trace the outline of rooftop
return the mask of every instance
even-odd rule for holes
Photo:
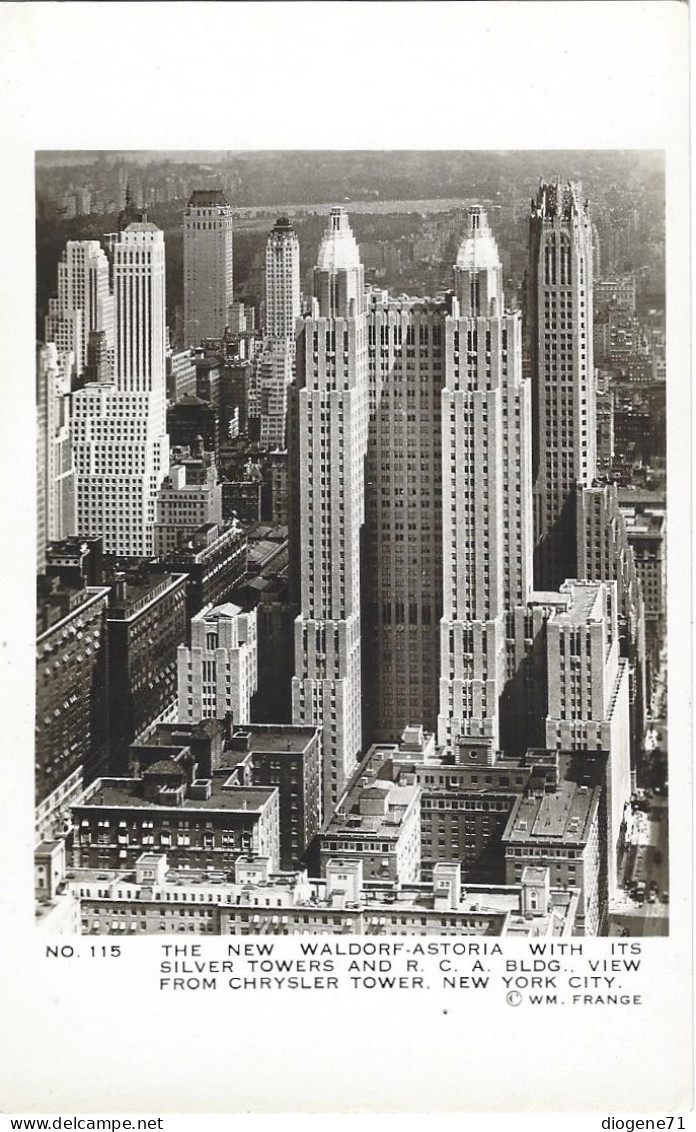
[[[209,622],[214,622],[221,618],[229,619],[233,619],[242,613],[241,607],[231,602],[227,602],[216,606],[202,610],[193,620]]]
[[[403,820],[412,803],[420,796],[420,786],[412,782],[402,784],[395,780],[396,770],[390,758],[380,761],[380,754],[385,757],[392,752],[385,747],[382,753],[378,750],[360,764],[341,798],[334,813],[324,827],[323,832],[326,836],[366,835],[377,836],[385,840],[397,840],[401,834]]]
[[[111,592],[107,619],[127,620],[142,612],[149,604],[162,598],[166,592],[178,585],[184,585],[187,575],[184,573],[171,573],[155,570],[151,573],[139,566],[132,569],[105,571],[105,582],[112,586],[120,582],[125,583],[125,591],[121,597],[113,588]]]
[[[486,214],[481,208],[476,206],[468,209],[468,226],[458,252],[456,264],[458,268],[472,272],[500,268],[500,259],[496,242],[490,229]]]
[[[214,411],[209,404],[209,403],[197,397],[196,395],[187,393],[181,396],[175,404],[169,406],[169,411],[172,411],[183,406],[184,407],[204,406],[212,412]]]
[[[204,189],[202,190],[193,190],[188,203],[190,207],[198,208],[203,207],[230,207],[229,203],[221,189]]]
[[[341,270],[352,270],[360,267],[360,257],[358,245],[349,224],[348,216],[341,206],[332,208],[327,226],[319,249],[316,267],[322,271],[335,272]]]
[[[265,930],[270,923],[282,923],[277,911],[296,909],[318,914],[333,912],[360,931],[370,932],[388,925],[394,915],[414,914],[445,919],[450,924],[455,917],[463,934],[556,936],[564,932],[568,917],[573,915],[578,896],[577,890],[550,889],[551,910],[528,918],[521,913],[519,885],[466,886],[461,889],[457,908],[438,906],[432,886],[423,882],[396,886],[387,881],[366,881],[356,903],[346,902],[346,893],[329,887],[325,881],[309,878],[303,873],[272,874],[264,882],[233,882],[221,871],[192,869],[167,869],[163,884],[137,884],[135,870],[115,870],[76,868],[68,871],[66,877],[72,893],[91,884],[96,887],[86,895],[102,899],[159,901],[167,897],[208,904],[213,893],[217,896],[214,902],[254,912],[253,920]],[[103,895],[106,884],[108,896]]]
[[[277,219],[273,227],[272,232],[286,233],[295,231],[291,220],[287,217],[284,216]]]
[[[241,727],[235,730],[232,737],[233,740],[241,740],[243,736],[248,735],[248,750],[264,753],[281,753],[285,752],[302,753],[317,734],[317,728],[310,726],[288,725],[265,725],[259,724]]]
[[[124,231],[126,234],[131,233],[144,233],[149,232],[162,234],[161,230],[154,223],[147,221],[135,221],[128,224]]]
[[[538,216],[548,220],[560,219],[567,220],[587,214],[586,207],[582,200],[582,187],[580,183],[570,181],[564,182],[560,178],[550,181],[540,181],[536,199],[532,201],[532,216]]]
[[[622,506],[622,511],[625,519],[627,531],[629,538],[661,538],[664,534],[666,519],[664,511],[644,511],[638,514]]]
[[[603,614],[602,604],[598,605],[602,583],[598,582],[573,582],[565,582],[560,592],[565,592],[569,595],[570,601],[565,609],[560,609],[554,613],[553,620],[557,623],[581,626]]]
[[[119,809],[146,809],[181,814],[193,810],[239,812],[259,812],[263,810],[274,792],[274,788],[226,786],[226,780],[222,775],[212,779],[212,789],[210,798],[194,798],[186,797],[181,805],[166,805],[146,798],[139,793],[143,785],[143,780],[107,778],[97,779],[82,801],[74,808],[78,810]]]
[[[599,803],[600,790],[563,780],[552,793],[534,793],[520,798],[513,808],[503,838],[504,842],[526,843],[532,842],[551,843],[568,843],[580,846],[585,844],[588,838],[593,818]]]

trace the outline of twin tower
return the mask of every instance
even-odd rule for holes
[[[311,310],[298,325],[297,370],[291,429],[296,494],[293,518],[301,613],[295,624],[294,722],[322,724],[324,743],[324,806],[334,806],[363,749],[371,742],[396,739],[408,723],[422,723],[444,745],[452,746],[459,735],[488,736],[499,746],[508,687],[520,663],[511,627],[515,609],[527,609],[533,586],[532,396],[530,379],[523,376],[522,314],[505,310],[500,256],[484,212],[478,206],[468,210],[467,227],[454,268],[453,294],[445,301],[389,297],[385,292],[366,292],[358,247],[343,208],[334,208],[318,254]]]

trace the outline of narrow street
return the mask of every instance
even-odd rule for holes
[[[610,935],[628,934],[633,937],[668,935],[669,908],[668,821],[668,802],[665,796],[651,798],[651,808],[642,821],[637,814],[638,843],[628,851],[633,855],[642,850],[644,864],[645,894],[640,901],[624,890],[612,904],[610,914]]]

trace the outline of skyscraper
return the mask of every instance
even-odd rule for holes
[[[288,394],[288,388],[294,377],[294,359],[295,347],[294,338],[284,336],[267,338],[260,353],[254,361],[258,386],[260,426],[260,442],[266,448],[286,449],[286,421]]]
[[[320,248],[314,275],[313,311],[305,318],[297,341],[297,374],[298,456],[302,474],[298,479],[301,594],[301,612],[295,623],[295,674],[292,690],[294,723],[323,726],[324,807],[335,805],[361,749],[360,545],[364,514],[364,464],[367,440],[367,333],[363,271],[358,248],[343,208],[333,208]]]
[[[77,532],[84,535],[103,535],[104,552],[130,556],[144,556],[153,554],[153,531],[157,494],[170,462],[166,431],[165,324],[165,255],[163,233],[147,220],[128,224],[113,244],[113,273],[116,310],[116,358],[114,379],[87,384],[72,395],[72,429],[76,468]]]
[[[533,386],[534,446],[535,582],[539,590],[557,589],[566,578],[576,576],[575,485],[590,486],[596,475],[595,397],[593,363],[592,231],[588,205],[582,198],[580,184],[542,181],[531,209],[527,282],[527,309],[528,355]]]
[[[114,350],[114,306],[109,284],[109,266],[106,254],[97,240],[68,241],[58,267],[57,297],[49,299],[49,311],[45,319],[45,339],[47,343],[54,343],[61,354],[73,352],[73,367],[75,375],[80,376],[87,361],[87,349],[90,332],[101,331],[105,332],[105,345],[110,352]]]
[[[68,413],[72,353],[59,355],[54,343],[39,347],[37,351],[37,546],[39,569],[43,570],[47,542],[62,539],[75,533],[75,474]]]
[[[521,314],[504,312],[501,267],[497,247],[484,214],[476,207],[469,209],[468,229],[457,258],[452,315],[446,320],[446,384],[442,399],[443,543],[443,617],[441,625],[441,667],[438,741],[451,746],[458,735],[489,736],[499,742],[499,702],[508,676],[506,615],[528,599],[532,585],[530,388],[522,376]]]
[[[300,313],[300,252],[298,238],[290,220],[282,216],[276,222],[268,237],[265,256],[265,305],[264,334],[270,337],[285,337],[294,339],[296,321]]]
[[[362,621],[363,639],[363,719],[365,743],[394,741],[411,721],[421,723],[428,731],[436,731],[440,666],[439,626],[442,615],[442,440],[440,419],[445,366],[445,308],[442,303],[390,298],[384,293],[372,292],[368,308],[369,416],[365,495],[366,512],[363,559]]]
[[[342,369],[352,361],[342,327],[306,320],[298,354],[298,374],[310,372],[329,386],[321,404],[313,393],[313,417],[299,413],[300,427],[315,424],[300,452],[299,465],[317,502],[313,512],[303,494],[299,518],[302,547],[303,613],[342,592],[344,562],[355,562],[362,581],[354,580],[354,608],[361,613],[364,741],[389,741],[413,720],[438,730],[438,742],[451,746],[459,734],[490,736],[498,744],[500,702],[515,663],[508,613],[527,602],[532,589],[531,387],[522,376],[521,314],[504,312],[500,256],[483,211],[471,207],[455,270],[455,295],[450,302],[395,300],[375,291],[369,296],[364,328],[367,346],[366,431],[365,528],[358,538],[359,522],[347,538],[340,489],[349,478],[341,461],[352,460],[351,483],[360,491],[361,447],[349,448],[338,399]],[[350,300],[347,271],[316,271],[315,289],[322,312]],[[320,264],[343,263],[347,255],[347,220],[338,209],[320,252]],[[307,631],[305,623],[296,672],[304,671]],[[314,648],[325,664],[330,647],[323,638]],[[356,371],[356,390],[345,395],[357,402],[363,376]],[[311,400],[302,387],[299,399]],[[329,511],[334,497],[339,511]],[[323,668],[324,677],[339,673]]]
[[[620,659],[616,583],[567,581],[561,587],[561,595],[567,595],[567,607],[556,611],[547,622],[548,713],[546,719],[546,744],[548,748],[569,751],[605,751],[609,755],[607,775],[608,871],[609,893],[613,896],[617,883],[617,848],[621,842],[621,829],[630,799],[629,673],[627,660]]]
[[[232,209],[221,190],[194,190],[184,213],[184,346],[196,346],[204,340],[221,338],[228,323],[228,312],[233,300],[233,228]]]

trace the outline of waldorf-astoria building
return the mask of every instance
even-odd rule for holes
[[[342,208],[332,210],[314,274],[313,311],[301,321],[298,341],[296,505],[301,564],[293,706],[295,723],[324,724],[325,805],[334,804],[362,746],[396,737],[415,719],[449,745],[459,733],[490,736],[498,744],[498,708],[507,676],[506,611],[529,600],[532,585],[531,390],[523,378],[520,314],[505,312],[498,250],[482,209],[470,208],[455,270],[453,295],[445,301],[391,299],[385,292],[364,293],[358,248]]]

